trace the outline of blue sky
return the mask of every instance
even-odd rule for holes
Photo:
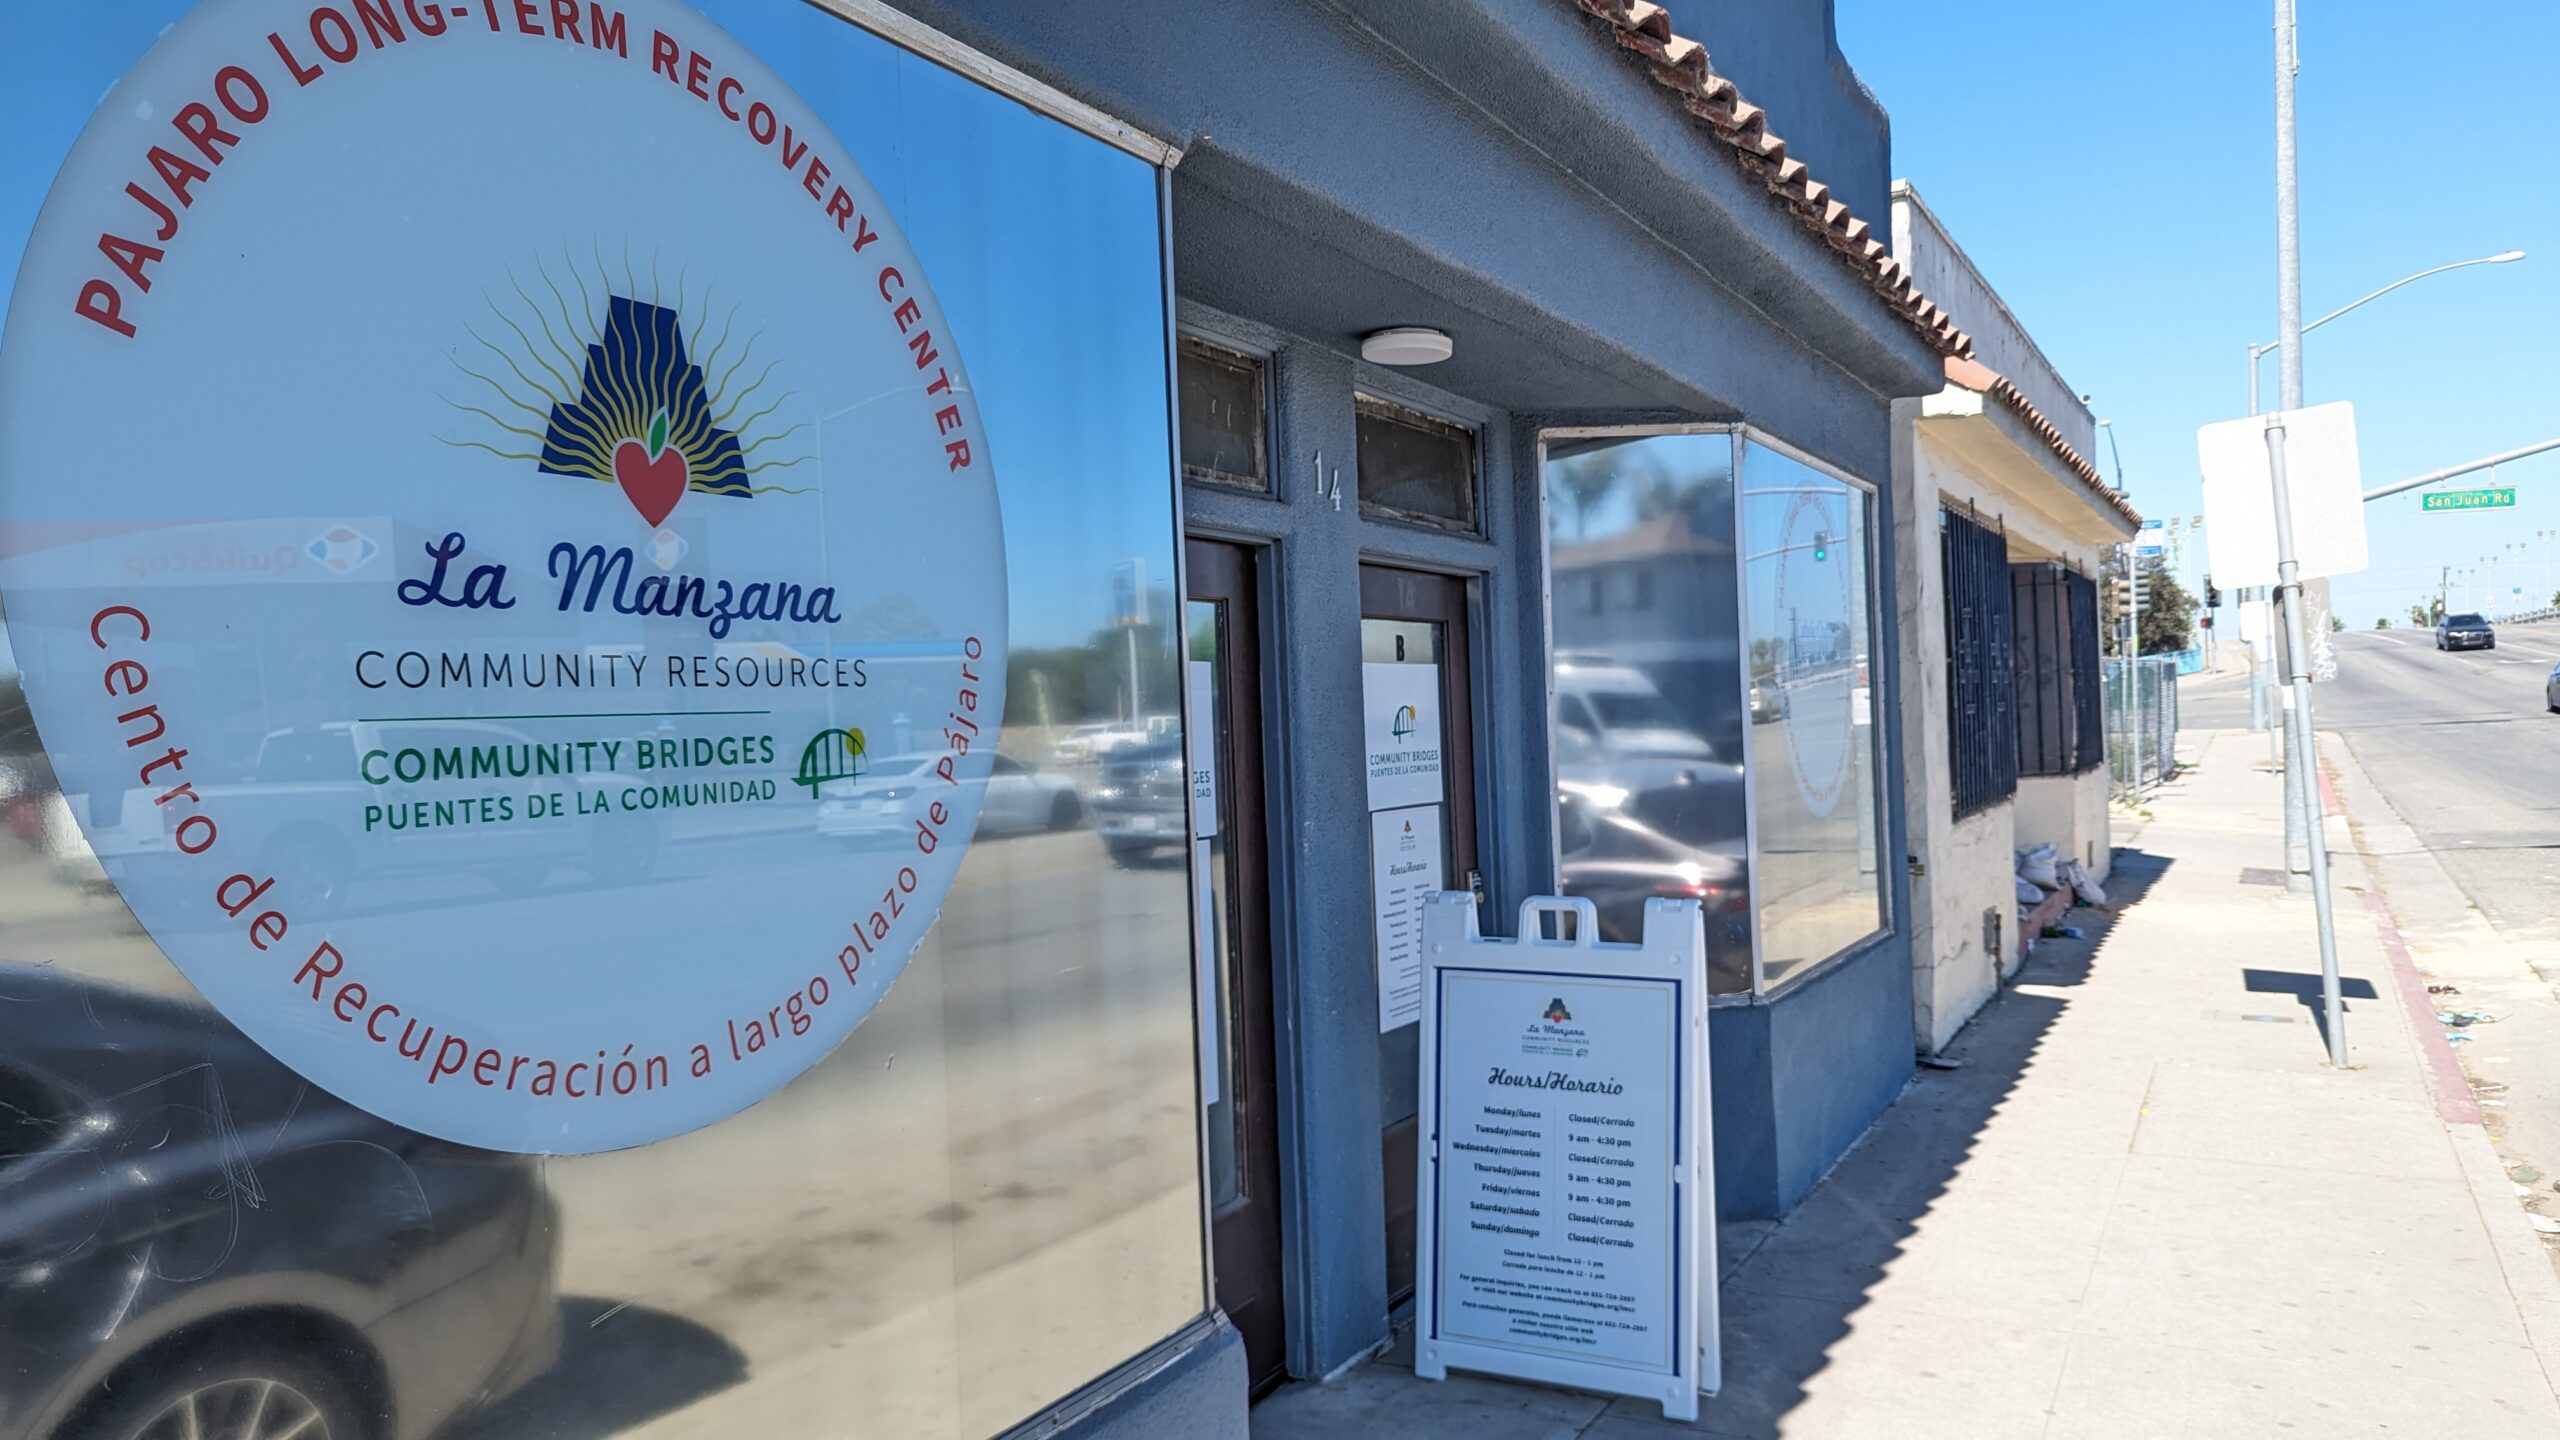
[[[1840,46],[1892,116],[1895,173],[1912,180],[2075,388],[2115,425],[2132,498],[2147,516],[2199,514],[2195,428],[2247,412],[2246,344],[2275,338],[2271,3],[2202,0],[2058,4],[2003,0],[1922,10],[1886,0],[1836,0]],[[2560,436],[2560,111],[2550,105],[2549,64],[2560,48],[2560,5],[2448,0],[2422,7],[2353,0],[2302,6],[2299,116],[2304,318],[2311,319],[2418,269],[2516,247],[2526,261],[2457,271],[2412,285],[2308,336],[2303,354],[2307,402],[2354,401],[2368,487]],[[2467,566],[2510,540],[2532,540],[2527,592],[2560,586],[2560,553],[2532,537],[2560,527],[2560,451],[2501,468],[2496,482],[2519,490],[2514,511],[2425,516],[2414,494],[2368,505],[2373,568],[2334,585],[2340,616],[2359,629],[2432,593],[2440,565]],[[2277,362],[2268,356],[2262,382],[2273,405]],[[2201,549],[2189,547],[2189,576],[2203,569]]]

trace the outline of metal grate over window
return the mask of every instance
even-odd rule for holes
[[[2023,776],[2062,776],[2082,773],[2104,762],[2105,750],[2103,693],[2098,636],[2098,597],[2095,581],[2047,561],[2010,567],[2015,636],[2019,772]]]
[[[1959,818],[2014,796],[2019,772],[2020,747],[2010,573],[2005,536],[1965,516],[1942,511],[1942,556],[1944,564],[1953,809]]]
[[[2070,773],[2086,773],[2105,762],[2105,737],[2097,588],[2093,578],[2065,571],[2064,579],[2069,598],[2068,639],[2078,742],[2070,767]]]

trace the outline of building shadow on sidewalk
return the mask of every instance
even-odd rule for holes
[[[1919,1225],[1957,1183],[1983,1132],[2006,1103],[2070,1001],[2045,992],[2082,985],[2106,961],[2115,912],[2138,905],[2173,863],[2169,858],[2122,849],[2108,878],[2109,906],[2066,911],[2065,923],[2085,929],[2086,939],[2040,939],[2019,973],[1941,1052],[1960,1069],[1920,1069],[1904,1092],[1806,1200],[1782,1222],[1740,1222],[1721,1226],[1726,1389],[1703,1407],[1699,1428],[1721,1436],[1773,1436],[1827,1365],[1832,1348],[1850,1333],[1868,1296],[1895,1268]],[[1923,1413],[1936,1378],[1929,1357],[1946,1353],[1951,1374],[1963,1366],[1955,1353],[2001,1342],[1954,1321],[1910,1336],[1911,1392],[1903,1397],[1875,1397],[1900,1414]],[[2031,1246],[2040,1227],[2058,1217],[2017,1215],[2015,1244]],[[1611,1407],[1614,1416],[1659,1418],[1657,1409],[1621,1400]]]
[[[1919,1225],[1959,1181],[1985,1130],[2006,1103],[2070,1000],[2049,993],[2081,985],[2106,961],[2114,912],[2140,903],[2172,862],[2128,849],[2116,854],[2107,909],[2074,908],[2064,922],[2087,930],[2086,939],[2040,940],[2019,973],[1942,1052],[1960,1068],[1922,1069],[1861,1140],[1786,1220],[1729,1222],[1719,1226],[1725,1385],[1704,1403],[1695,1429],[1663,1421],[1657,1404],[1458,1375],[1438,1385],[1413,1378],[1409,1327],[1381,1361],[1327,1385],[1289,1385],[1254,1412],[1256,1440],[1313,1440],[1348,1435],[1515,1440],[1631,1440],[1698,1432],[1729,1437],[1775,1437],[1851,1330],[1895,1324],[1894,1344],[1911,1358],[1893,1396],[1874,1396],[1878,1426],[1837,1431],[1844,1435],[1915,1433],[1880,1417],[1930,1413],[1933,1391],[1952,1397],[1960,1376],[1979,1375],[1978,1351],[2004,1342],[1986,1331],[2035,1323],[2009,1312],[1984,1275],[1969,1278],[1984,1298],[1960,1314],[1990,1314],[2003,1324],[1985,1326],[1954,1318],[1904,1332],[1902,1320],[1860,1320],[1871,1294],[1896,1268]],[[2010,1248],[2030,1247],[2055,1216],[2023,1214],[2001,1218]],[[1946,1283],[1968,1257],[1934,1253],[1929,1283]]]

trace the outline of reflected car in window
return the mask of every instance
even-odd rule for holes
[[[1553,669],[1560,727],[1570,744],[1600,755],[1714,758],[1713,746],[1681,717],[1645,672],[1635,666],[1560,659]]]
[[[1564,781],[1557,787],[1562,891],[1594,902],[1603,941],[1640,943],[1645,901],[1656,897],[1699,900],[1704,907],[1710,968],[1749,970],[1751,917],[1747,870],[1742,854],[1703,848],[1667,833],[1630,807],[1635,796],[1617,786]],[[1657,814],[1679,802],[1670,798],[1655,801]],[[1699,804],[1714,804],[1701,791]]]
[[[537,743],[524,732],[477,721],[337,722],[275,730],[264,737],[253,761],[232,779],[196,782],[201,803],[224,811],[226,838],[236,838],[263,874],[293,873],[300,906],[323,916],[344,908],[358,887],[404,877],[460,877],[503,896],[537,890],[554,872],[569,868],[610,883],[643,879],[653,870],[666,834],[655,814],[618,814],[591,822],[567,812],[539,819],[518,811],[530,758],[515,772],[458,780],[426,776],[427,756],[524,757]],[[172,828],[188,811],[157,803],[157,786],[58,797],[47,837],[61,878],[97,884],[119,877],[126,868],[167,862],[176,855]],[[617,788],[613,775],[553,775],[546,784],[589,793]],[[353,842],[367,832],[388,835],[392,843],[368,849]],[[410,757],[419,757],[416,772],[394,770]]]
[[[10,965],[0,972],[0,1239],[0,1437],[17,1440],[128,1440],[295,1435],[301,1440],[410,1440],[517,1389],[551,1365],[560,1347],[555,1207],[532,1160],[449,1144],[388,1124],[311,1087],[200,1005],[104,985],[52,969]]]
[[[939,753],[888,756],[867,764],[861,775],[820,784],[816,826],[820,834],[853,844],[884,843],[912,836],[935,795],[955,792],[933,772]],[[1069,829],[1085,821],[1085,805],[1073,782],[1001,753],[994,758],[986,781],[964,780],[964,786],[983,785],[983,801],[975,834],[985,837]]]
[[[1174,737],[1117,753],[1104,761],[1100,778],[1089,799],[1095,825],[1114,861],[1126,867],[1147,864],[1161,847],[1180,847],[1187,841],[1187,804],[1188,768],[1182,745]]]

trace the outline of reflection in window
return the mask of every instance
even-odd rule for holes
[[[1866,490],[1754,442],[1745,445],[1740,503],[1743,588],[1752,720],[1762,984],[1769,988],[1878,931],[1883,921],[1878,860],[1878,784],[1871,682],[1873,578],[1870,562],[1871,497]]]
[[[1264,368],[1260,359],[1185,336],[1180,339],[1178,361],[1180,456],[1185,478],[1260,491],[1269,490],[1265,443]]]
[[[1362,509],[1370,514],[1474,532],[1478,529],[1475,495],[1475,436],[1467,429],[1370,396],[1357,397],[1357,462]]]
[[[1733,529],[1733,436],[1718,433],[1548,440],[1545,474],[1553,625],[1560,888],[1594,901],[1605,940],[1639,940],[1644,901],[1655,896],[1699,899],[1706,905],[1711,989],[1729,994],[1750,988],[1751,953],[1742,754],[1743,713]]]

